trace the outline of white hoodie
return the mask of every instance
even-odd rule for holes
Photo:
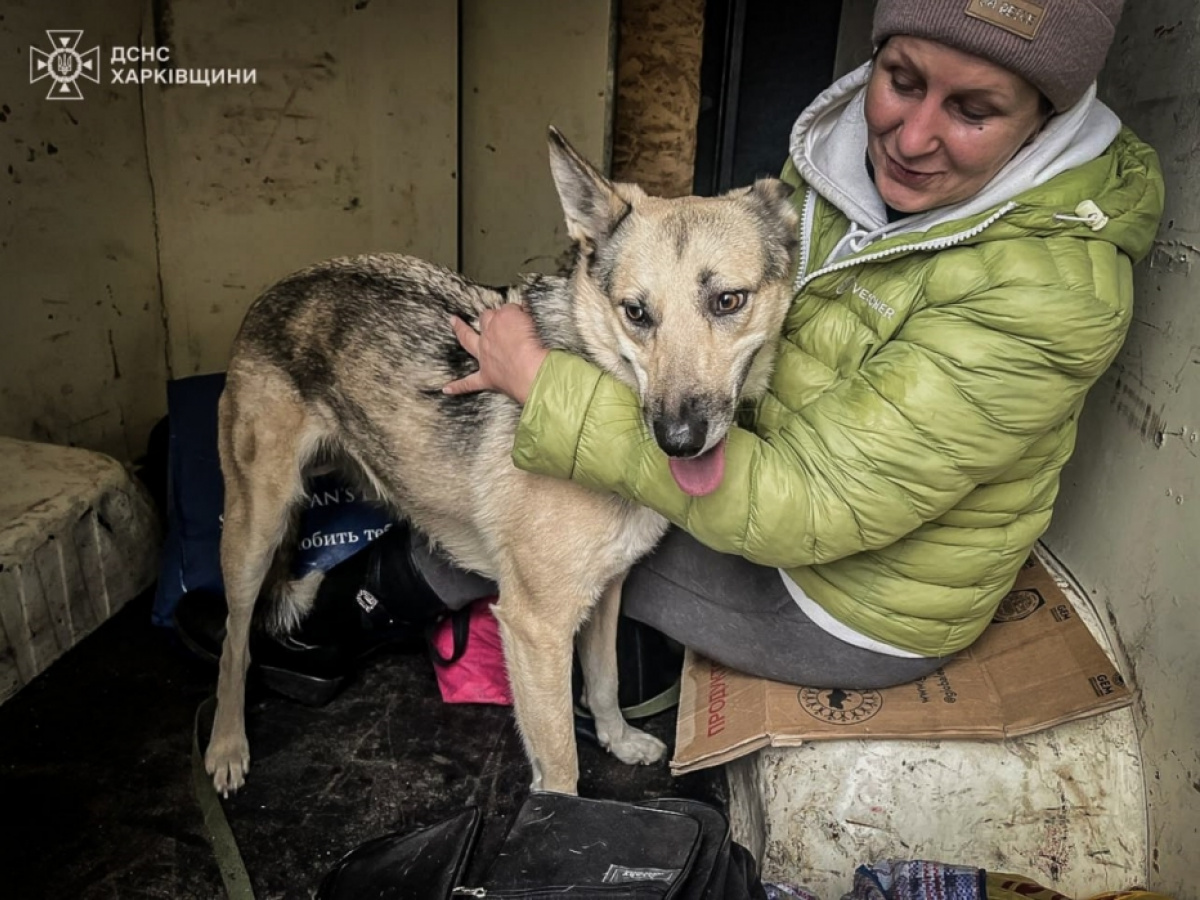
[[[839,80],[814,100],[796,121],[791,134],[790,156],[803,179],[850,218],[851,227],[823,265],[856,253],[880,239],[905,232],[921,233],[936,225],[957,220],[991,209],[1063,172],[1099,157],[1121,130],[1119,117],[1097,99],[1094,83],[1074,106],[1051,118],[1039,135],[1018,153],[977,194],[954,205],[934,209],[887,223],[886,208],[866,169],[867,129],[864,112],[866,88],[872,65],[870,61]]]

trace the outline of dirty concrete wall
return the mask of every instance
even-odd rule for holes
[[[518,272],[557,272],[569,247],[560,206],[549,172],[546,144],[547,127],[555,125],[579,151],[600,168],[606,171],[612,96],[613,2],[609,0],[523,0],[496,4],[495,0],[462,0],[462,270],[469,276],[491,284],[509,284]]]
[[[451,266],[457,264],[457,5],[450,0],[336,3],[259,0],[254,4],[217,5],[200,0],[170,0],[165,21],[147,21],[145,33],[169,48],[172,64],[183,68],[230,67],[255,69],[257,84],[214,87],[177,86],[145,91],[145,107],[171,371],[175,377],[224,369],[233,337],[249,302],[271,282],[295,269],[330,256],[387,250],[409,253]]]
[[[252,298],[280,275],[327,256],[383,250],[410,252],[451,266],[457,263],[457,4],[453,2],[263,2],[233,5],[190,0],[81,2],[58,3],[52,17],[38,2],[8,4],[0,23],[0,64],[7,97],[0,99],[6,164],[0,258],[5,277],[5,323],[0,329],[0,434],[98,449],[126,459],[141,454],[151,424],[165,412],[165,380],[224,368],[235,329]],[[45,83],[29,84],[29,44],[49,46],[46,27],[82,28],[81,50],[100,46],[101,84],[79,79],[82,101],[47,101]],[[178,84],[116,82],[113,48],[157,48],[166,59],[139,64],[147,69],[254,72],[252,83]]]
[[[1196,897],[1195,866],[1200,840],[1200,719],[1195,700],[1195,683],[1200,673],[1200,360],[1200,136],[1200,16],[1191,0],[1144,0],[1127,6],[1109,62],[1100,82],[1100,94],[1139,135],[1158,150],[1167,183],[1166,211],[1153,254],[1135,270],[1137,303],[1129,337],[1117,361],[1092,393],[1082,418],[1076,455],[1067,470],[1047,543],[1110,618],[1110,627],[1122,645],[1139,693],[1138,716],[1148,795],[1151,853],[1149,886],[1177,897]]]
[[[617,60],[617,88],[614,115],[612,176],[617,180],[637,182],[652,194],[675,198],[692,193],[696,147],[696,129],[700,103],[700,77],[704,31],[704,0],[679,0],[670,4],[655,0],[623,0],[620,5]]]
[[[49,78],[30,84],[31,45],[49,54],[48,28],[83,29],[78,51],[138,44],[143,5],[139,0],[113,0],[104,4],[73,2],[49,15],[43,2],[19,0],[5,4],[0,20],[0,124],[0,303],[0,434],[99,449],[127,459],[140,452],[151,423],[162,413],[165,341],[140,94],[139,89],[79,81],[84,100],[48,102]]]
[[[263,288],[290,271],[328,256],[384,250],[411,253],[451,266],[485,260],[476,272],[507,282],[528,258],[540,269],[566,245],[546,165],[544,129],[551,121],[563,127],[590,157],[604,163],[611,107],[611,0],[566,5],[533,0],[502,4],[448,0],[357,0],[213,4],[197,0],[61,0],[50,14],[43,3],[8,3],[0,17],[0,140],[6,151],[0,242],[6,320],[0,326],[0,434],[82,446],[130,459],[143,452],[149,428],[165,410],[166,379],[223,369],[244,309]],[[47,101],[46,83],[29,84],[30,45],[49,47],[46,27],[83,29],[80,50],[100,47],[101,84],[80,79],[83,101]],[[156,48],[164,59],[145,63],[147,84],[114,80],[113,49]],[[162,70],[254,72],[252,83],[163,84]],[[460,183],[490,234],[472,235],[465,261],[459,239]],[[460,67],[481,92],[460,109]],[[459,157],[460,115],[473,140]],[[467,32],[460,34],[460,9],[469,12]]]

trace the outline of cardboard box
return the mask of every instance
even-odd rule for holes
[[[1031,557],[982,638],[933,675],[916,682],[880,691],[833,690],[796,687],[749,676],[719,665],[689,651],[685,658],[672,772],[679,774],[721,764],[765,746],[787,747],[811,740],[858,738],[933,739],[956,738],[995,739],[1032,733],[1064,722],[1131,705],[1133,697],[1116,668],[1043,565]]]

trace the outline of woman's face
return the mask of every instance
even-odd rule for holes
[[[914,213],[952,204],[973,196],[1039,131],[1045,119],[1039,93],[1027,80],[992,62],[930,40],[905,36],[892,36],[878,53],[868,84],[865,111],[869,135],[868,154],[875,171],[875,185],[888,206],[901,212]]]

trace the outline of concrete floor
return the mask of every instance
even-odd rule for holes
[[[148,594],[132,602],[0,708],[0,805],[4,822],[0,850],[0,896],[22,900],[41,898],[215,898],[224,893],[190,781],[192,726],[197,707],[213,690],[215,670],[192,659],[170,633],[150,625]],[[485,858],[528,789],[529,773],[509,709],[442,704],[430,663],[420,654],[393,654],[372,660],[348,689],[323,709],[309,709],[263,692],[250,694],[247,725],[255,761],[246,788],[224,805],[258,898],[309,898],[324,873],[347,850],[382,833],[413,830],[475,803],[485,811],[485,827],[476,858]],[[683,796],[724,803],[724,780],[717,769],[672,779],[665,764],[635,768],[623,766],[593,745],[581,743],[581,794],[630,801],[659,796]],[[673,739],[673,709],[642,724],[669,744]]]

